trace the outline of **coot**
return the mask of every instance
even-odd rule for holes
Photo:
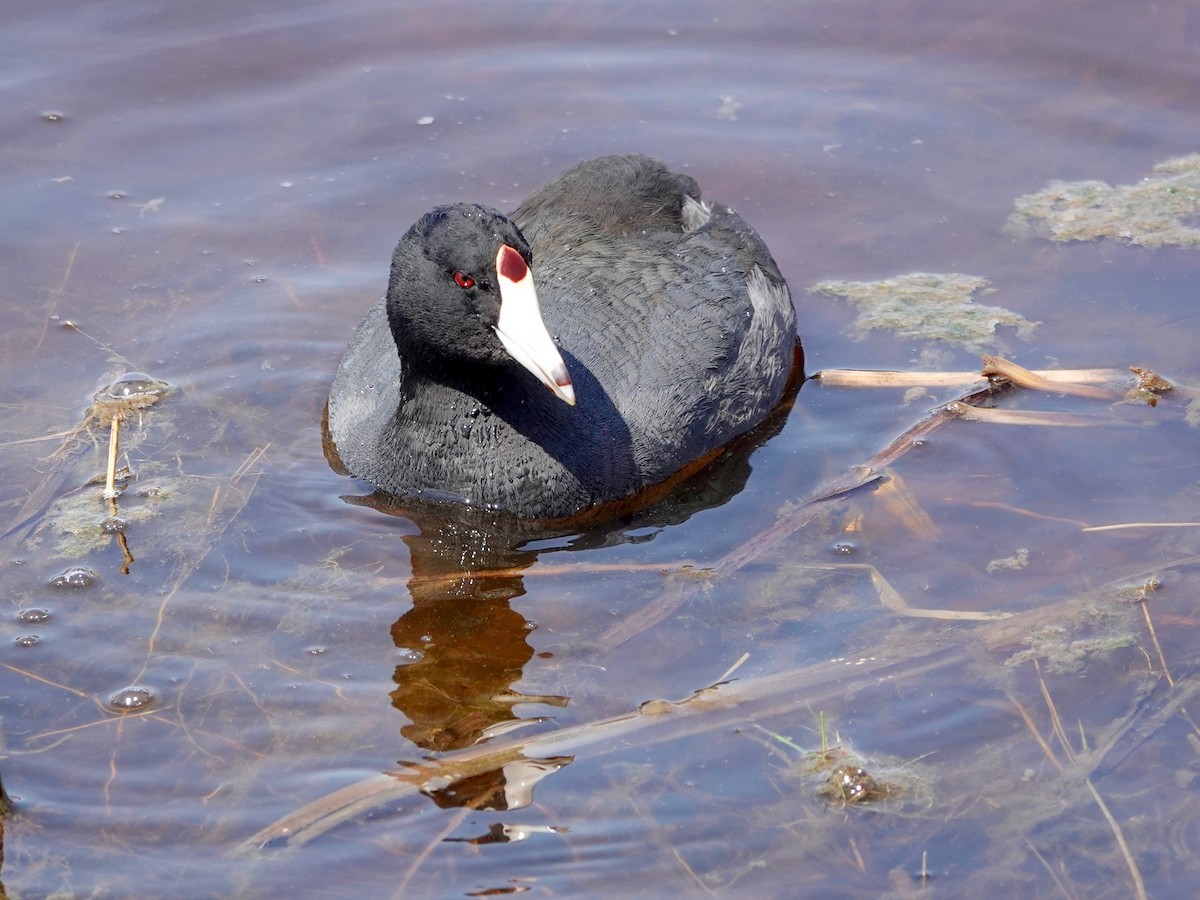
[[[475,204],[441,205],[418,220],[401,239],[393,255],[387,294],[373,305],[354,334],[337,371],[328,400],[328,436],[345,469],[389,495],[451,501],[507,511],[523,518],[559,519],[635,495],[699,465],[736,437],[752,429],[778,405],[801,358],[789,290],[763,240],[735,211],[717,203],[704,203],[696,182],[643,155],[620,155],[581,162],[553,178],[509,215]]]

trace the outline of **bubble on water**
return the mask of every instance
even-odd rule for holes
[[[323,654],[328,651],[323,647],[309,647],[306,652],[310,655],[316,656]]]
[[[70,568],[50,579],[49,586],[54,588],[65,589],[80,589],[92,586],[98,579],[98,573],[87,567],[80,566]]]
[[[398,664],[407,665],[421,661],[426,656],[422,651],[406,648],[400,648],[397,658]]]
[[[107,707],[120,712],[143,710],[153,704],[157,699],[155,692],[150,688],[142,686],[129,686],[114,693],[107,699]]]
[[[64,121],[66,117],[65,114],[60,111],[49,110],[43,113],[41,117],[43,121],[55,123]]]
[[[115,516],[108,516],[101,523],[101,531],[111,534],[122,533],[127,529],[127,521],[121,517]]]
[[[101,392],[101,398],[114,401],[149,400],[160,398],[166,391],[169,385],[141,372],[129,372],[120,376]]]
[[[846,556],[854,554],[858,548],[854,543],[843,541],[833,545],[833,549],[836,554]]]
[[[40,643],[40,636],[33,634],[17,636],[14,640],[15,645],[19,647],[33,647]]]
[[[48,610],[41,608],[28,608],[18,612],[17,617],[18,621],[24,624],[31,625],[40,624],[47,621],[52,617]]]
[[[113,200],[121,200],[125,199],[125,192],[118,190],[115,190],[108,192],[107,197]]]
[[[434,123],[435,119],[431,116],[423,116],[418,118],[416,124],[423,126],[429,125]]]

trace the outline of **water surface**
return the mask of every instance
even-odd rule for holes
[[[811,370],[852,367],[975,369],[978,352],[852,328],[856,310],[808,288],[826,279],[869,281],[910,272],[961,272],[990,279],[995,292],[980,298],[1039,323],[1027,339],[1003,327],[990,348],[1030,367],[1144,366],[1196,385],[1195,250],[1013,239],[1002,230],[1016,199],[1056,179],[1136,184],[1161,161],[1196,151],[1200,21],[1186,4],[52,4],[10,12],[1,77],[0,507],[6,620],[3,785],[17,799],[6,822],[1,880],[12,894],[462,896],[486,893],[879,896],[924,887],[952,894],[1192,894],[1196,733],[1181,698],[1195,685],[1197,529],[1095,525],[1197,522],[1197,432],[1177,396],[1153,407],[1016,392],[998,406],[1094,416],[1085,429],[951,423],[891,467],[893,493],[870,489],[825,505],[808,523],[769,545],[763,534],[826,480],[866,460],[956,392],[832,389],[812,382],[756,447],[746,447],[642,518],[514,548],[475,525],[387,515],[353,501],[365,487],[330,470],[321,451],[320,418],[329,381],[353,327],[385,285],[390,250],[408,225],[434,203],[469,198],[505,209],[574,160],[636,149],[695,176],[708,196],[734,205],[765,237],[792,286]],[[515,718],[536,721],[515,735],[584,729],[569,750],[543,745],[545,775],[530,796],[490,774],[393,797],[301,844],[246,853],[242,843],[281,817],[405,762],[461,758]],[[109,533],[99,490],[107,428],[73,435],[95,392],[124,370],[144,371],[174,386],[158,405],[129,416],[121,459],[135,475],[120,502],[132,564]],[[821,788],[827,772],[798,750],[827,739],[883,784],[887,797],[849,806]],[[622,733],[615,720],[651,700],[680,701],[723,678],[744,689],[783,685],[679,721],[662,705],[642,707],[651,722]],[[906,617],[880,603],[880,580],[914,608],[1021,614],[1005,623]],[[71,566],[95,573],[91,587],[52,586]]]

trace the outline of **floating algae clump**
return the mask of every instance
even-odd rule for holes
[[[811,287],[812,292],[836,298],[843,298],[860,307],[861,311],[854,324],[861,330],[883,329],[895,332],[899,337],[924,340],[938,340],[961,346],[969,350],[1003,349],[1003,344],[994,333],[998,325],[1015,326],[1019,337],[1027,338],[1037,324],[1007,309],[977,304],[972,301],[972,294],[988,291],[990,283],[984,278],[959,274],[914,273],[874,282],[827,281]]]
[[[1166,161],[1154,167],[1152,174],[1136,184],[1113,187],[1103,181],[1053,182],[1039,193],[1019,197],[1015,202],[1016,211],[1008,218],[1006,230],[1019,237],[1039,236],[1057,241],[1081,241],[1108,238],[1146,247],[1175,246],[1200,247],[1200,228],[1194,227],[1200,216],[1200,153]]]

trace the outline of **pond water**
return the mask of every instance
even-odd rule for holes
[[[1200,732],[1194,724],[1200,558],[1200,401],[1179,389],[1153,405],[1016,388],[994,398],[999,409],[1070,415],[1074,428],[950,421],[889,464],[886,480],[808,507],[803,504],[966,388],[856,389],[809,381],[789,412],[653,508],[601,529],[514,538],[487,523],[418,510],[395,516],[360,501],[370,490],[328,467],[320,426],[327,387],[352,329],[384,287],[393,244],[433,204],[466,198],[507,209],[561,168],[585,157],[632,150],[657,155],[739,210],[764,235],[791,284],[811,372],[834,368],[975,370],[982,349],[1034,369],[1145,366],[1183,387],[1199,384],[1196,246],[1136,246],[1127,235],[1065,244],[1005,230],[1016,200],[1057,180],[1145,186],[1159,163],[1198,151],[1200,14],[1188,3],[859,2],[663,3],[126,3],[52,2],[9,9],[3,40],[0,211],[0,521],[5,621],[1,773],[14,805],[3,821],[3,886],[11,896],[642,896],[1120,895],[1195,896]],[[915,272],[971,275],[991,284],[972,299],[1038,323],[959,344],[855,326],[859,306],[809,289],[824,281],[871,282]],[[119,464],[128,465],[115,533],[102,494],[109,426],[87,413],[95,393],[129,370],[166,381],[168,394],[124,417]],[[1192,204],[1175,225],[1200,223],[1193,180],[1163,190]]]

